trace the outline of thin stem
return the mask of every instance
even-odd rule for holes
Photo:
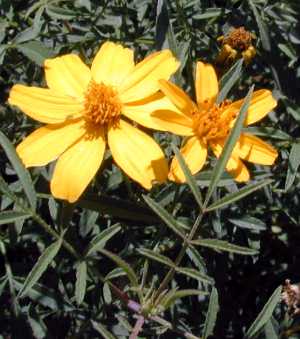
[[[189,243],[193,238],[197,231],[202,219],[205,212],[201,212],[197,217],[193,226],[188,236],[184,241],[183,245],[178,255],[175,260],[175,266],[171,268],[170,269],[163,280],[155,294],[154,299],[156,301],[161,293],[165,290],[168,284],[172,279],[176,271],[174,267],[176,267],[180,264],[182,260],[189,245]],[[203,204],[203,211],[205,211],[206,204],[205,207]]]

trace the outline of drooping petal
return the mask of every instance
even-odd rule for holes
[[[250,176],[249,172],[247,168],[244,164],[239,158],[238,154],[235,149],[234,149],[226,165],[226,169],[233,177],[237,182],[245,182],[249,180]],[[211,143],[210,145],[214,153],[219,158],[221,154],[225,143],[225,140],[224,140],[218,143]]]
[[[52,90],[43,88],[25,86],[21,85],[14,85],[11,90],[8,101],[11,105],[16,105],[25,113],[32,118],[43,123],[55,124],[60,123],[80,117],[83,106],[73,98],[58,94]]]
[[[184,146],[181,148],[180,152],[189,168],[192,174],[194,174],[200,171],[205,163],[207,156],[207,148],[205,144],[198,138],[195,136],[188,139]],[[185,177],[183,172],[175,156],[172,161],[170,170],[169,175],[169,179],[177,182],[181,183],[185,182]]]
[[[204,105],[208,107],[214,103],[218,94],[219,89],[217,76],[215,71],[212,65],[203,63],[199,61],[196,66],[196,76],[195,83],[197,102],[200,107]]]
[[[89,83],[91,79],[91,72],[88,66],[87,67],[77,54],[68,54],[51,59],[46,59],[44,64],[45,70],[46,81],[49,88],[59,93],[73,97],[82,100],[87,89]]]
[[[74,202],[78,199],[97,172],[101,164],[105,149],[105,142],[103,130],[99,129],[93,133],[88,133],[80,139],[62,154],[57,161],[51,182],[51,191],[54,197]]]
[[[160,183],[166,180],[168,172],[168,168],[166,160],[162,151],[158,144],[148,135],[122,120],[120,120],[119,126],[108,130],[108,142],[113,158],[120,168],[130,177],[142,185],[145,189],[150,189],[155,181]]]
[[[237,182],[246,182],[250,180],[250,175],[248,170],[244,163],[238,158],[231,156],[226,166],[227,171],[228,171]]]
[[[252,97],[245,121],[245,125],[249,125],[254,123],[260,120],[266,116],[270,111],[276,107],[277,103],[273,97],[271,91],[263,89],[253,92]],[[238,113],[243,103],[244,99],[242,99],[232,103],[232,104],[227,107],[223,114],[225,115],[229,113]],[[235,122],[232,122],[232,126],[233,124]]]
[[[153,53],[136,65],[131,73],[126,78],[119,88],[120,98],[123,103],[126,103],[141,100],[153,94],[159,90],[158,79],[167,79],[179,68],[179,62],[177,61],[169,50],[164,50]]]
[[[17,152],[26,167],[35,166],[43,166],[56,159],[61,154],[71,145],[84,135],[85,131],[83,119],[79,119],[78,121],[67,123],[47,125],[36,130],[24,139],[17,147]]]
[[[272,165],[276,159],[278,155],[277,151],[270,144],[266,143],[259,138],[250,134],[246,133],[242,133],[240,137],[236,146],[236,151],[239,156],[243,159],[253,163],[264,165]]]
[[[188,116],[190,116],[192,112],[196,108],[194,103],[186,93],[180,88],[174,84],[168,81],[162,79],[160,80],[159,81],[159,85],[161,90],[172,102],[178,109],[180,111]]]
[[[122,112],[127,117],[148,128],[164,131],[169,131],[179,135],[192,135],[192,120],[180,112],[172,103],[168,98],[161,93],[157,93],[146,99],[129,104],[123,105]]]
[[[105,42],[100,48],[93,61],[91,69],[93,78],[98,84],[102,82],[107,85],[115,86],[119,86],[130,72],[134,69],[134,60],[133,51],[118,44],[111,42]]]

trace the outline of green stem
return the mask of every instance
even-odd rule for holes
[[[191,240],[193,240],[194,237],[202,220],[203,216],[205,212],[206,205],[203,205],[202,212],[200,212],[196,219],[194,224],[188,236],[184,241],[183,245],[180,251],[175,260],[175,264],[174,267],[176,267],[180,265],[181,261],[183,258]],[[169,283],[172,279],[176,271],[172,266],[168,272],[159,287],[155,294],[154,299],[156,302],[160,295],[163,291],[164,291]]]

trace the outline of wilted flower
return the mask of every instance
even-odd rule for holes
[[[25,166],[42,166],[58,158],[51,182],[51,191],[54,196],[72,202],[77,200],[97,172],[102,162],[107,143],[113,158],[126,174],[149,190],[154,181],[162,182],[167,178],[168,168],[162,150],[152,138],[126,121],[122,116],[127,117],[141,124],[155,128],[149,119],[143,117],[156,109],[170,106],[167,100],[158,92],[159,88],[158,79],[167,79],[178,69],[178,63],[169,50],[153,53],[135,66],[134,62],[133,51],[111,42],[107,42],[102,45],[92,63],[91,69],[83,63],[77,55],[71,54],[45,60],[45,72],[48,88],[29,87],[17,84],[10,90],[9,103],[17,106],[32,118],[47,125],[36,130],[17,146],[17,151]]]
[[[288,307],[288,312],[293,315],[300,314],[300,285],[298,284],[291,284],[289,279],[288,281],[288,278],[285,282],[285,286],[283,287],[282,298],[282,299]]]
[[[255,47],[252,44],[253,36],[250,32],[246,31],[244,27],[235,28],[230,30],[228,34],[224,36],[221,36],[217,39],[222,43],[222,47],[216,60],[216,64],[227,67],[231,65],[234,61],[240,58],[243,58],[246,64],[250,63],[256,53]]]
[[[216,73],[212,65],[198,62],[196,69],[196,78],[195,83],[197,103],[193,102],[187,94],[174,84],[165,80],[160,80],[160,87],[163,92],[178,109],[170,111],[156,111],[152,113],[152,117],[161,130],[165,130],[180,135],[188,137],[184,145],[181,149],[181,153],[190,169],[193,174],[197,173],[204,165],[207,157],[208,147],[210,147],[217,157],[219,157],[238,113],[243,103],[243,99],[233,102],[226,100],[217,105],[216,100],[219,89]],[[237,143],[226,166],[227,171],[232,174],[236,181],[243,182],[248,181],[250,176],[247,168],[244,164],[242,160],[264,165],[272,165],[277,157],[277,152],[274,148],[257,137],[249,133],[242,132]],[[276,101],[269,90],[262,89],[254,92],[250,104],[245,121],[245,125],[250,125],[260,120],[277,105]],[[169,179],[179,182],[185,182],[185,177],[176,158],[174,158],[171,164]]]

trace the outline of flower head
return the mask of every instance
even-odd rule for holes
[[[221,49],[216,61],[217,64],[227,67],[231,65],[235,60],[239,58],[243,58],[246,64],[250,63],[256,53],[255,47],[251,44],[254,36],[243,27],[233,28],[235,29],[230,30],[228,34],[224,36],[220,36],[218,39],[222,44]]]
[[[218,158],[221,154],[227,137],[228,136],[244,100],[232,101],[226,100],[219,104],[215,103],[219,91],[216,73],[213,67],[209,64],[198,62],[196,69],[196,78],[195,83],[197,102],[192,101],[189,96],[178,87],[172,83],[165,80],[160,80],[160,86],[162,91],[177,108],[171,112],[169,111],[156,111],[152,113],[152,118],[161,130],[169,131],[179,135],[188,137],[184,145],[181,149],[181,153],[190,169],[194,175],[204,166],[206,159],[209,146]],[[243,160],[258,164],[267,165],[272,165],[277,157],[277,152],[274,148],[257,137],[248,133],[242,132],[236,145],[226,166],[227,171],[232,174],[236,181],[243,182],[248,181],[250,176],[246,166],[244,164]],[[277,105],[277,104],[270,91],[262,89],[254,92],[251,100],[246,119],[245,124],[249,125],[261,119]],[[169,179],[179,182],[185,182],[185,177],[175,157],[171,164]]]
[[[167,178],[168,168],[162,151],[156,142],[148,135],[124,120],[124,116],[148,127],[155,128],[154,124],[144,115],[158,108],[168,107],[168,102],[159,92],[159,79],[167,79],[178,69],[178,63],[169,50],[153,53],[137,64],[134,64],[133,51],[111,42],[106,42],[101,47],[93,60],[91,68],[85,65],[77,55],[71,54],[45,60],[45,75],[48,88],[43,88],[15,85],[10,91],[9,103],[17,106],[30,117],[47,125],[36,130],[18,145],[17,151],[25,166],[42,166],[58,158],[51,182],[51,191],[54,196],[72,202],[76,201],[85,189],[100,167],[107,144],[115,161],[126,174],[149,190],[155,181],[162,182]]]

